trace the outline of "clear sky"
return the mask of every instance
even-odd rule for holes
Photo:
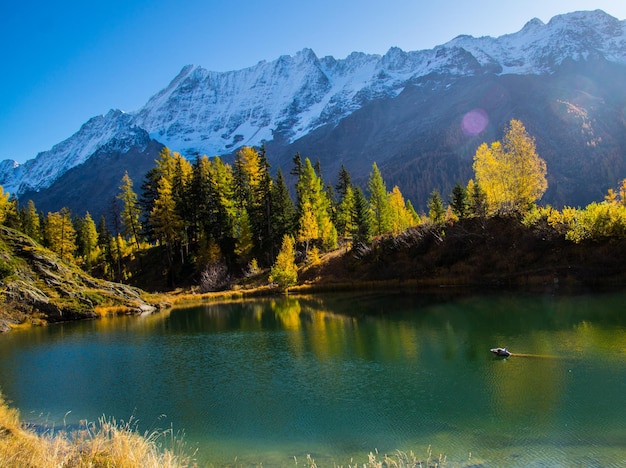
[[[320,57],[328,55],[343,59],[352,51],[383,54],[393,45],[406,51],[428,49],[448,41],[460,34],[495,37],[520,30],[534,16],[547,23],[554,15],[573,11],[601,9],[621,20],[626,19],[626,0],[525,0],[514,2],[498,0],[315,0],[90,0],[72,1],[19,0],[1,2],[0,12],[0,160],[10,158],[22,162],[72,135],[90,118],[116,108],[128,111],[137,110],[155,93],[167,86],[185,64],[196,64],[213,71],[229,71],[243,68],[309,47]]]

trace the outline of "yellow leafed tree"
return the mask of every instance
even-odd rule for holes
[[[404,198],[397,184],[388,195],[389,199],[389,213],[390,229],[393,235],[398,235],[416,223],[413,216],[407,208]]]
[[[4,191],[2,186],[0,186],[0,224],[2,224],[5,220],[8,209],[9,210],[10,206],[9,197],[9,193]]]
[[[295,263],[295,240],[290,236],[286,234],[283,238],[282,246],[274,264],[271,269],[269,278],[270,282],[276,282],[278,286],[284,289],[297,283],[297,267]]]
[[[508,126],[502,143],[497,141],[489,146],[485,143],[481,144],[475,154],[473,167],[477,181],[486,195],[489,214],[502,213],[523,212],[527,211],[531,204],[541,198],[547,188],[546,174],[547,170],[545,161],[537,155],[534,138],[529,135],[521,121],[513,119]]]

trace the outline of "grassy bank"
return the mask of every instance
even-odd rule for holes
[[[103,418],[96,423],[83,425],[80,429],[69,434],[65,431],[57,431],[53,436],[50,432],[39,434],[22,423],[18,411],[8,405],[0,393],[0,467],[39,468],[171,468],[198,467],[193,458],[185,453],[185,445],[169,430],[141,435],[129,424],[121,424]],[[418,457],[412,452],[397,452],[391,455],[381,454],[374,452],[363,458],[368,460],[361,464],[352,460],[345,466],[357,468],[412,467],[430,468],[450,466],[445,456],[433,454],[429,447],[424,457]],[[294,459],[289,465],[297,467],[315,468],[319,466],[312,457],[308,456],[303,460]]]
[[[49,433],[39,434],[25,426],[21,423],[18,411],[9,407],[0,394],[0,467],[47,468],[88,468],[108,467],[129,468],[174,468],[194,466],[192,457],[184,454],[184,448],[171,431],[155,432],[143,435],[136,432],[131,424],[119,424],[112,420],[102,419],[96,423],[87,424],[70,434],[64,431],[57,431],[54,435]]]

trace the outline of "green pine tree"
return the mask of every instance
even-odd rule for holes
[[[23,232],[35,240],[41,242],[42,238],[41,225],[41,221],[38,213],[36,209],[35,204],[32,200],[28,200],[26,207],[20,210],[21,223]]]
[[[373,235],[381,235],[387,233],[390,229],[390,213],[389,198],[387,192],[385,183],[379,170],[375,162],[372,169],[368,182],[368,187],[370,195],[369,201],[372,214],[372,223]]]
[[[453,213],[460,219],[466,218],[469,213],[469,202],[467,189],[458,182],[453,189],[451,195],[450,206]]]
[[[446,211],[443,202],[439,193],[437,190],[432,190],[431,194],[427,204],[428,208],[428,216],[431,221],[436,224],[442,223],[445,219],[445,215]]]
[[[136,251],[140,249],[141,227],[140,221],[141,209],[139,205],[137,195],[133,189],[133,182],[126,171],[119,187],[120,192],[117,197],[121,202],[123,206],[120,214],[122,223],[122,233],[126,238],[131,240],[136,247]]]

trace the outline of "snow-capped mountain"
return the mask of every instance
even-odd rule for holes
[[[51,150],[39,153],[36,158],[28,161],[22,165],[17,164],[9,159],[0,163],[0,184],[11,193],[21,194],[28,190],[37,190],[48,187],[60,176],[70,169],[83,163],[97,151],[103,148],[119,151],[125,151],[134,146],[146,146],[150,139],[147,133],[133,124],[133,116],[118,110],[111,110],[106,115],[94,117],[81,126],[78,132],[62,142],[55,145]]]
[[[461,36],[431,50],[406,52],[394,47],[384,55],[353,53],[344,59],[317,57],[311,49],[305,49],[292,56],[283,56],[271,62],[264,61],[243,70],[219,73],[190,65],[183,68],[167,87],[155,95],[138,111],[129,113],[113,110],[105,115],[92,118],[74,135],[21,166],[9,160],[0,163],[0,183],[6,191],[19,194],[48,187],[69,169],[80,164],[107,145],[128,146],[147,144],[146,135],[176,151],[189,155],[201,154],[214,155],[231,153],[242,145],[257,145],[264,141],[291,144],[325,126],[334,126],[375,99],[396,97],[408,87],[415,86],[429,76],[450,78],[483,75],[541,75],[553,73],[562,63],[600,59],[626,65],[626,23],[598,10],[590,12],[577,12],[554,17],[547,25],[536,19],[530,21],[518,32],[496,38]]]

